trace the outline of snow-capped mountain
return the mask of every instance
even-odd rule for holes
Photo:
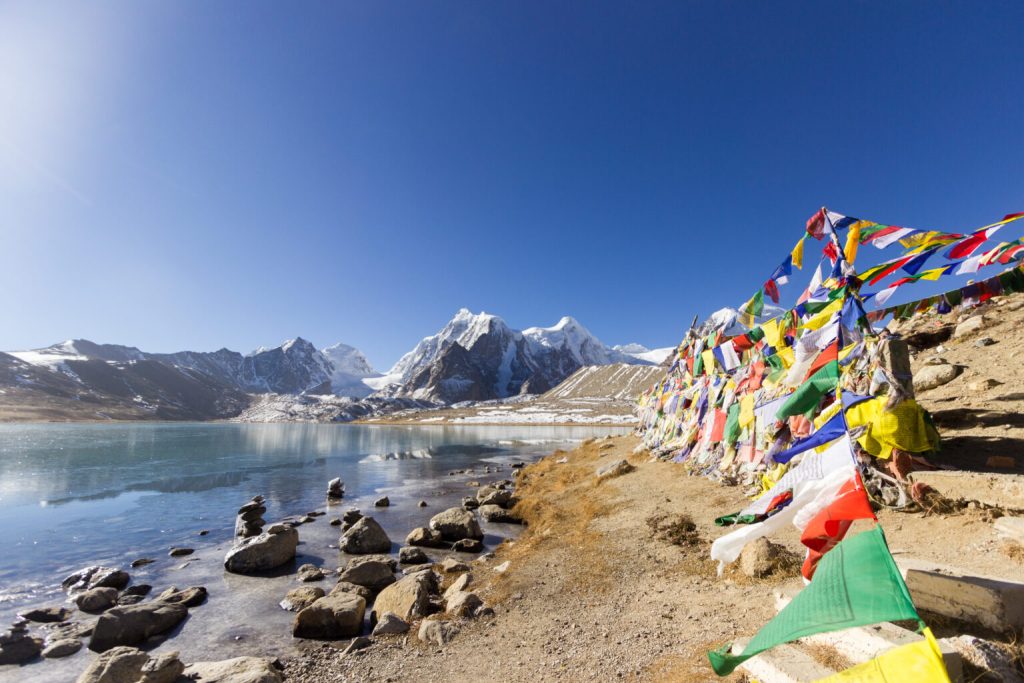
[[[374,391],[364,380],[381,377],[380,373],[375,371],[361,351],[351,346],[341,343],[322,349],[321,353],[332,366],[330,380],[332,393],[357,398],[364,398]]]
[[[622,345],[617,345],[612,348],[618,351],[634,358],[658,365],[660,365],[675,351],[675,347],[668,347],[653,349],[649,349],[641,344],[633,343]]]
[[[565,317],[554,326],[546,328],[535,327],[520,331],[512,329],[500,317],[485,313],[475,314],[462,308],[438,333],[424,339],[398,361],[385,376],[367,381],[381,390],[380,394],[452,403],[470,400],[487,400],[525,393],[538,394],[548,390],[583,366],[616,363],[649,364],[643,361],[606,346],[574,319]]]

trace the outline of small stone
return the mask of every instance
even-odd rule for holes
[[[453,594],[446,602],[446,611],[451,615],[459,617],[472,617],[483,604],[482,600],[474,593],[466,591],[461,591]]]
[[[174,547],[169,552],[169,557],[181,557],[191,555],[195,550],[191,548],[181,547]]]
[[[920,369],[914,374],[913,381],[913,386],[915,391],[925,391],[942,386],[950,382],[960,374],[961,370],[959,366],[948,364],[932,365],[926,366]]]
[[[339,500],[344,497],[345,485],[343,481],[339,478],[335,478],[329,482],[327,490],[327,498],[331,500]]]
[[[761,537],[745,545],[740,556],[740,569],[746,576],[758,578],[773,574],[778,564],[778,559],[784,551],[783,547],[769,541],[765,538]]]
[[[390,502],[389,497],[385,496],[375,500],[374,505],[376,507],[386,507],[390,506]]]
[[[510,561],[506,561],[494,567],[494,571],[498,573],[504,573],[509,569],[511,564]]]
[[[164,602],[181,604],[190,608],[200,605],[206,600],[208,593],[206,587],[191,587],[180,591],[175,587],[171,586],[155,598],[155,600]]]
[[[362,628],[366,603],[362,597],[348,593],[334,593],[319,599],[311,605],[301,610],[296,616],[293,626],[293,635],[298,638],[305,638],[329,640],[358,636]]]
[[[484,547],[482,541],[475,539],[463,539],[453,544],[453,550],[458,552],[473,553],[478,553],[482,551]]]
[[[198,535],[202,537],[206,536],[210,533],[209,530],[203,529],[198,532]]]
[[[990,378],[985,378],[979,380],[973,381],[968,384],[968,390],[975,392],[983,392],[996,387],[1000,385],[1001,383],[994,379]]]
[[[339,548],[344,552],[351,554],[361,554],[384,553],[390,552],[391,542],[386,533],[374,519],[369,517],[363,517],[343,533],[339,541]]]
[[[635,467],[633,466],[624,459],[621,459],[600,468],[596,472],[598,479],[602,481],[629,473],[635,470]]]
[[[118,597],[118,590],[108,587],[101,587],[99,588],[93,588],[82,592],[75,597],[75,605],[84,612],[93,614],[102,612],[112,607],[116,604]]]
[[[441,533],[427,527],[420,527],[410,532],[406,539],[406,543],[411,546],[434,547],[443,547],[444,543]]]
[[[426,501],[424,500],[420,500],[418,503],[418,507],[427,507],[428,505]]]
[[[348,646],[345,649],[342,654],[350,654],[359,650],[365,649],[373,644],[373,641],[369,638],[365,636],[358,636],[352,640]]]
[[[371,634],[375,637],[386,635],[397,635],[407,633],[410,628],[409,624],[397,615],[391,612],[387,612],[380,616]]]
[[[288,591],[285,597],[278,605],[283,609],[289,611],[297,612],[307,607],[326,595],[324,589],[319,587],[300,587]]]
[[[399,562],[403,564],[423,564],[429,562],[429,558],[424,551],[417,547],[407,547],[409,546],[400,548],[399,553]]]
[[[974,346],[979,347],[985,347],[997,343],[990,337],[981,337],[974,342]]]
[[[367,587],[361,586],[344,581],[338,581],[328,595],[333,595],[339,593],[351,593],[360,596],[368,603],[372,602],[374,598],[375,592]]]
[[[63,607],[49,607],[45,608],[40,608],[32,609],[19,613],[19,616],[29,621],[40,623],[52,623],[65,621],[71,616],[71,611]]]
[[[458,626],[451,622],[435,620],[424,620],[421,624],[418,633],[418,637],[420,641],[433,644],[442,647],[451,641],[459,631]]]
[[[311,582],[323,580],[325,575],[321,568],[311,564],[305,564],[300,566],[297,572],[297,577],[300,582]]]
[[[342,520],[339,518],[332,518],[329,523],[330,526],[339,526],[342,524]]]
[[[453,573],[469,571],[470,569],[469,565],[462,562],[452,557],[448,557],[441,561],[438,566],[444,573]]]
[[[142,558],[134,560],[131,564],[131,568],[137,568],[145,566],[156,562],[156,560],[148,558]]]
[[[152,590],[152,586],[148,584],[135,584],[137,585],[130,586],[123,591],[123,595],[140,596],[147,596]]]

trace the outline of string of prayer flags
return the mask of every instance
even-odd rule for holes
[[[708,656],[715,673],[726,676],[748,659],[776,646],[811,635],[883,622],[909,620],[923,624],[911,600],[908,590],[890,553],[880,525],[839,543],[821,559],[812,581],[785,607],[761,629],[739,654],[731,654],[731,644],[710,652]]]

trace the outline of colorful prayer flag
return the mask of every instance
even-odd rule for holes
[[[728,675],[745,661],[773,647],[811,635],[889,621],[912,620],[921,623],[906,586],[890,553],[880,526],[875,527],[841,542],[823,557],[811,583],[757,633],[739,655],[730,654],[730,644],[708,654],[712,667],[719,676]]]

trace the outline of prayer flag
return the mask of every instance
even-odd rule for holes
[[[788,397],[777,414],[777,419],[784,419],[796,415],[804,414],[816,408],[825,394],[834,389],[838,383],[839,375],[838,361],[833,361],[823,367],[810,377]]]
[[[809,550],[802,568],[802,575],[808,580],[812,579],[818,563],[822,557],[842,540],[854,520],[863,519],[877,520],[872,510],[858,473],[855,470],[853,476],[842,484],[832,501],[823,509],[817,511],[803,527],[800,540]],[[798,514],[797,526],[803,521]]]
[[[826,233],[825,218],[825,213],[824,209],[819,209],[816,213],[809,218],[806,224],[806,230],[807,234],[819,240],[823,238]]]
[[[922,630],[923,640],[898,647],[888,651],[871,660],[820,680],[816,683],[889,683],[895,681],[912,681],[916,683],[949,683],[950,680],[939,647],[928,627]]]
[[[792,265],[798,269],[802,269],[803,252],[804,242],[806,235],[800,237],[800,239],[792,251],[790,257]]]
[[[952,259],[957,259],[971,256],[982,244],[1003,227],[1003,223],[990,227],[981,229],[974,232],[954,244],[952,248],[946,253],[946,257]]]
[[[712,667],[719,676],[726,676],[745,661],[773,647],[815,634],[889,621],[912,620],[921,623],[906,586],[890,553],[880,526],[876,527],[841,542],[822,559],[812,582],[756,634],[739,655],[731,654],[729,645],[708,653]]]

